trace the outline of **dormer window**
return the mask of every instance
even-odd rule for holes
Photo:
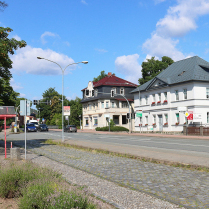
[[[121,88],[120,90],[120,94],[124,95],[124,88]]]
[[[116,93],[116,88],[113,88],[111,91],[111,97],[114,97]]]
[[[89,96],[89,90],[86,89],[86,96]]]

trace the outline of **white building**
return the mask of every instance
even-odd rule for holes
[[[140,86],[131,92],[134,94],[134,105],[135,113],[142,111],[142,117],[135,117],[135,131],[183,131],[183,124],[209,125],[209,62],[206,61],[197,56],[193,57],[176,62],[171,65],[151,80]],[[193,113],[193,120],[187,120],[185,112]]]

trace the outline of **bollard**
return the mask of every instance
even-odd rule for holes
[[[10,148],[10,159],[17,160],[21,160],[20,152],[20,148]]]

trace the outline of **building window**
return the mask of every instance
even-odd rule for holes
[[[209,88],[206,88],[206,98],[209,98]]]
[[[112,103],[112,108],[116,107],[115,106],[115,103],[113,101]]]
[[[106,108],[109,108],[109,102],[106,102]]]
[[[164,100],[167,100],[167,92],[164,92]]]
[[[102,106],[103,109],[104,107],[104,102],[101,102]]]
[[[153,123],[156,124],[156,115],[153,115]]]
[[[158,101],[162,102],[161,101],[161,93],[158,93]]]
[[[122,115],[122,124],[127,124],[127,120],[128,121],[126,117],[126,115]]]
[[[124,88],[121,88],[120,90],[120,94],[124,95]]]
[[[114,97],[116,93],[116,88],[113,88],[111,91],[111,97]]]
[[[148,116],[145,116],[145,126],[147,124],[148,126]]]
[[[146,104],[147,106],[148,102],[148,96],[145,96]]]
[[[165,124],[168,124],[168,114],[165,114]]]
[[[128,106],[127,102],[122,102],[122,108],[128,108]]]
[[[90,103],[89,105],[89,110],[93,109],[92,108],[92,105]]]
[[[187,89],[183,89],[184,97],[184,99],[187,99]]]
[[[97,97],[98,91],[96,88],[94,91],[94,96]]]
[[[88,118],[85,118],[85,125],[88,126],[89,125],[89,121]]]
[[[207,112],[207,123],[209,123],[209,112]]]
[[[95,109],[95,103],[93,103],[93,109]]]
[[[92,97],[94,97],[94,90],[92,90]]]
[[[94,118],[94,125],[97,126],[98,124],[98,119],[96,118]]]
[[[89,96],[89,90],[86,89],[86,96]]]
[[[179,95],[178,90],[175,90],[176,101],[180,100],[179,99]]]
[[[180,124],[178,123],[180,123],[179,117],[179,113],[176,113],[176,123]]]
[[[155,100],[155,94],[153,94],[152,97],[153,102],[157,102]]]

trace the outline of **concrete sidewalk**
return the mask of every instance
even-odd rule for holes
[[[185,165],[190,165],[196,167],[209,167],[209,153],[200,153],[183,151],[167,150],[158,148],[158,149],[151,148],[147,147],[140,147],[124,145],[117,145],[109,143],[95,142],[88,141],[82,140],[75,140],[71,139],[69,140],[65,140],[65,143],[86,147],[94,149],[98,149],[107,150],[113,152],[125,154],[129,154],[141,158],[152,161],[156,161],[162,163],[170,164],[177,163]],[[103,134],[107,135],[109,134],[113,135],[142,136],[147,136],[171,138],[180,138],[195,139],[208,140],[209,145],[209,136],[196,136],[174,135],[154,133],[131,133],[131,134],[124,132],[125,133],[117,132],[119,133],[113,132],[104,132],[92,130],[78,130],[78,132],[82,133],[99,134]],[[61,131],[60,129],[56,131]]]

